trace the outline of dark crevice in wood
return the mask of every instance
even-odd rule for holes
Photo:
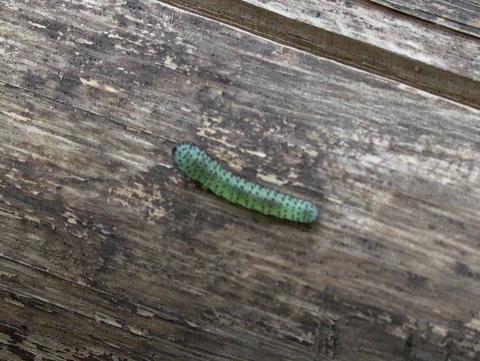
[[[478,39],[480,36],[480,11],[480,4],[476,4],[472,2],[467,5],[467,2],[457,0],[451,1],[443,1],[439,0],[414,2],[402,0],[369,0],[386,7],[424,20],[461,33]],[[473,8],[468,9],[469,5]]]
[[[410,334],[405,342],[404,351],[403,350],[404,360],[407,361],[412,361],[413,349],[414,347],[413,336],[414,335]]]
[[[211,0],[207,1],[189,0],[164,0],[163,2],[203,16],[209,17],[280,43],[317,55],[335,60],[348,65],[399,81],[420,89],[476,108],[480,108],[480,83],[473,79],[419,61],[349,37],[322,29],[317,27],[241,1],[231,0]]]

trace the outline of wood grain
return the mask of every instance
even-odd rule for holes
[[[284,0],[205,0],[167,0],[166,2],[234,25],[288,45],[319,55],[331,58],[344,63],[407,83],[424,90],[480,108],[480,45],[478,40],[440,26],[435,26],[417,18],[394,11],[365,0],[354,1],[344,0],[302,0],[298,1]]]
[[[393,81],[268,41],[217,22],[154,1],[96,2],[39,0],[1,3],[0,17],[0,193],[0,357],[7,360],[185,360],[385,360],[464,361],[479,359],[480,291],[480,112]],[[193,185],[172,168],[170,153],[174,141],[199,143],[242,174],[317,203],[322,212],[319,222],[309,228],[258,215],[226,203]]]
[[[413,2],[402,0],[371,0],[374,2],[390,7],[394,9],[438,24],[480,38],[480,3],[477,1],[463,0],[433,0],[421,0]]]

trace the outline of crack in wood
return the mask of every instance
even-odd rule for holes
[[[403,352],[403,356],[405,361],[410,361],[413,359],[414,355],[413,351],[414,349],[414,343],[413,334],[409,334],[405,342]]]
[[[28,93],[32,94],[37,97],[43,98],[66,107],[69,107],[75,110],[78,110],[83,112],[105,120],[110,122],[116,125],[124,127],[133,131],[137,133],[143,134],[147,136],[153,136],[164,140],[174,144],[178,143],[178,140],[167,136],[162,134],[157,134],[146,131],[124,123],[111,117],[101,114],[74,104],[63,101],[57,98],[52,97],[37,91],[14,84],[11,83],[0,78],[0,84],[2,84],[6,87],[14,88],[15,89],[19,89]]]
[[[338,337],[336,329],[336,321],[331,321],[332,323],[325,325],[319,323],[316,329],[315,341],[314,346],[314,361],[336,360],[338,357],[337,349],[338,341]]]

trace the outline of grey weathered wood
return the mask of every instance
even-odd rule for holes
[[[9,360],[33,360],[35,356],[53,360],[390,360],[474,360],[479,357],[480,298],[480,112],[395,82],[253,36],[221,24],[153,1],[129,1],[125,3],[41,0],[3,3],[0,15],[0,230],[0,357]],[[172,140],[197,142],[245,175],[316,202],[323,211],[318,224],[306,227],[267,218],[223,202],[182,178],[171,166]]]
[[[390,7],[394,9],[435,23],[452,29],[457,30],[476,37],[480,37],[480,5],[479,1],[465,0],[419,0],[415,1],[395,0],[371,0],[377,3]]]
[[[437,27],[410,16],[399,13],[365,0],[354,1],[344,0],[241,0],[167,0],[166,2],[203,14],[214,17],[288,45],[292,46],[382,75],[397,79],[428,91],[480,108],[480,45],[477,39],[441,27]]]

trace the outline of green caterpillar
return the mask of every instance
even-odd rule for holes
[[[246,208],[257,211],[265,215],[269,215],[296,222],[305,223],[313,223],[318,217],[318,210],[316,206],[310,202],[284,194],[278,192],[246,180],[226,169],[222,165],[212,158],[204,151],[195,145],[189,144],[179,144],[174,147],[172,152],[175,162],[180,170],[188,176],[198,182],[205,188],[233,203],[238,204]]]

